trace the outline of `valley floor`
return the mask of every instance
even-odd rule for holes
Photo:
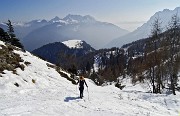
[[[3,116],[29,116],[33,115],[38,116],[54,115],[59,116],[92,116],[179,116],[180,110],[180,92],[175,97],[174,95],[156,94],[152,94],[139,91],[131,90],[132,87],[128,87],[123,90],[120,90],[111,85],[102,87],[95,86],[91,80],[86,79],[89,86],[88,92],[86,87],[84,93],[84,98],[79,100],[79,92],[77,86],[72,84],[64,79],[54,79],[54,85],[51,87],[46,88],[46,87],[42,88],[28,89],[15,89],[10,91],[6,91],[0,92],[0,115]]]

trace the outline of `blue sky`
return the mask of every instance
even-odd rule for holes
[[[9,19],[13,21],[29,21],[33,19],[46,19],[48,20],[58,15],[61,19],[62,18],[69,14],[90,15],[94,17],[98,20],[113,23],[121,27],[131,31],[141,25],[149,19],[155,12],[160,11],[164,9],[173,9],[180,6],[180,0],[0,0],[0,22],[3,22],[8,20]]]

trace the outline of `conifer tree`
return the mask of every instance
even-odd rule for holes
[[[9,19],[7,23],[6,23],[8,27],[8,30],[7,31],[9,35],[9,39],[10,38],[8,42],[9,43],[12,45],[16,46],[23,49],[23,45],[21,44],[19,40],[14,33],[14,29],[12,24],[10,20]]]

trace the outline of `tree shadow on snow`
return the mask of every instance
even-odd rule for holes
[[[66,102],[68,102],[72,100],[76,100],[80,98],[81,97],[67,97],[63,100]]]

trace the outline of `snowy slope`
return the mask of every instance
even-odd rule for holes
[[[68,47],[71,48],[82,48],[83,46],[82,45],[83,41],[81,40],[70,40],[62,42],[64,44]]]
[[[143,88],[139,85],[134,86],[130,84],[129,80],[124,81],[127,85],[124,90],[120,90],[112,85],[102,87],[100,86],[96,86],[90,79],[86,79],[89,89],[85,88],[84,95],[84,99],[79,99],[79,94],[77,86],[68,81],[64,78],[59,75],[54,69],[47,66],[45,61],[41,60],[27,52],[25,53],[18,51],[13,51],[19,54],[24,60],[29,62],[32,64],[26,66],[24,71],[17,69],[17,75],[13,74],[9,71],[3,71],[5,72],[0,79],[0,115],[3,116],[50,116],[48,115],[57,116],[115,116],[179,116],[178,112],[180,111],[180,93],[177,92],[177,96],[161,94],[155,94],[145,93]],[[19,83],[20,87],[13,86],[15,82]],[[36,83],[32,83],[32,79],[34,79]],[[0,46],[5,43],[0,42]]]

